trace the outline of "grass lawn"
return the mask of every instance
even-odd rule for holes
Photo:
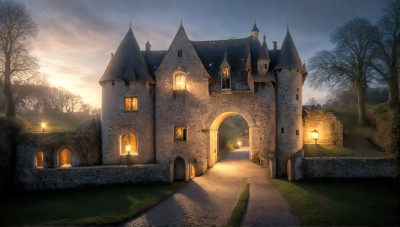
[[[230,219],[226,225],[227,226],[240,226],[246,212],[249,198],[250,194],[249,189],[250,186],[249,183],[246,183],[242,192],[241,193],[236,205],[232,212]]]
[[[285,180],[275,179],[270,179],[270,181],[283,195],[289,203],[298,218],[300,225],[311,225],[316,226],[323,225],[350,226],[348,225],[367,226],[381,225],[397,226],[400,224],[399,219],[399,207],[398,186],[394,181],[372,180],[351,180],[332,181],[304,182],[293,183]]]
[[[94,225],[119,223],[127,220],[139,214],[145,210],[157,204],[185,185],[185,183],[174,183],[169,185],[128,186],[120,186],[79,191],[65,191],[51,192],[36,194],[27,194],[4,196],[0,197],[0,226],[9,225],[17,226],[22,225],[46,225],[50,224],[61,225],[78,225],[87,224]]]
[[[309,144],[305,144],[304,143],[303,148],[305,152],[305,157],[392,157],[393,155],[389,153],[385,152],[382,151],[378,149],[374,150],[368,149],[357,149],[340,146],[332,145]]]

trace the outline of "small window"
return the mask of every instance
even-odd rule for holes
[[[129,133],[121,136],[120,147],[120,154],[123,155],[128,155],[126,154],[134,155],[138,155],[137,140],[135,134],[131,133]]]
[[[186,88],[186,78],[184,73],[183,72],[179,72],[175,74],[175,75],[174,81],[175,80],[174,86],[174,90],[185,90]]]
[[[44,153],[41,151],[37,152],[37,153],[34,158],[34,168],[44,168]]]
[[[124,100],[124,110],[127,111],[138,111],[138,98],[134,97],[125,97]]]
[[[228,77],[230,73],[229,70],[229,68],[225,66],[225,67],[222,68],[222,76],[224,77]]]
[[[178,58],[182,58],[183,56],[183,51],[182,50],[178,50],[177,53]]]
[[[281,131],[282,135],[284,132],[284,128],[282,126]]]
[[[125,82],[125,86],[130,86],[130,81],[128,80],[123,81]]]
[[[113,82],[112,80],[112,86],[116,85],[115,84],[114,80]]]
[[[296,95],[296,100],[299,100],[299,95]]]
[[[299,130],[296,130],[296,134],[298,137],[299,133]]]
[[[72,165],[72,158],[71,151],[68,149],[63,149],[59,154],[59,167],[66,168],[71,167]]]
[[[266,64],[264,64],[264,69],[268,69],[268,65]]]
[[[180,127],[175,127],[175,140],[182,141],[186,141],[187,139],[187,128],[184,126],[178,126]]]
[[[225,66],[221,68],[221,76],[222,74],[221,81],[221,89],[230,89],[231,87],[230,70],[228,67]]]
[[[297,88],[297,92],[299,92],[299,88]]]

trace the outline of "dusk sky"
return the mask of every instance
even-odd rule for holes
[[[182,18],[184,27],[190,39],[195,41],[208,40],[215,40],[246,37],[251,35],[251,30],[255,21],[260,31],[260,41],[265,34],[268,46],[272,49],[272,41],[277,41],[280,49],[288,25],[301,59],[306,62],[318,51],[332,48],[329,38],[331,33],[338,27],[355,17],[365,17],[375,23],[381,15],[384,1],[374,0],[281,0],[277,1],[269,0],[252,1],[224,0],[175,0],[171,1],[151,0],[141,1],[133,0],[86,0],[82,1],[74,0],[14,0],[24,4],[30,12],[39,29],[38,35],[32,42],[32,53],[39,59],[40,71],[47,75],[48,79],[52,86],[64,88],[83,97],[84,101],[95,107],[101,107],[101,88],[98,82],[104,71],[110,59],[111,53],[115,51],[128,30],[130,22],[135,36],[142,51],[147,40],[152,44],[152,50],[167,50],[178,29]],[[303,88],[303,104],[313,97],[320,101],[324,100],[327,92],[321,91],[313,91],[306,82]]]

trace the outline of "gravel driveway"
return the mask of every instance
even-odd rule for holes
[[[283,197],[268,181],[266,175],[266,170],[248,161],[248,151],[241,149],[229,153],[223,161],[219,162],[202,176],[194,178],[192,182],[167,199],[136,218],[127,222],[122,226],[222,226],[226,224],[230,217],[232,211],[245,184],[250,182],[250,198],[246,214],[242,224],[244,226],[266,226],[270,225],[279,226],[297,225],[297,221]]]

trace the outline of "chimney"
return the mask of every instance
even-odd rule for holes
[[[148,40],[145,45],[145,48],[146,52],[150,52],[151,45]]]
[[[276,51],[277,49],[277,41],[273,41],[273,50]]]

